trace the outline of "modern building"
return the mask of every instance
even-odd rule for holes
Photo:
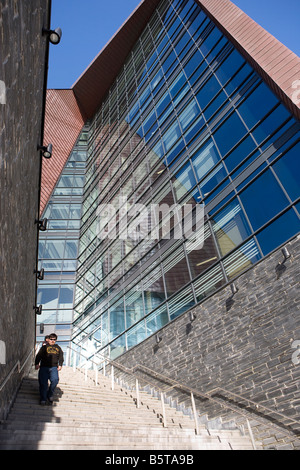
[[[45,279],[39,283],[38,300],[44,307],[37,330],[38,340],[54,327],[65,345],[71,340],[92,355],[97,351],[114,358],[118,357],[187,311],[221,290],[299,233],[299,109],[292,99],[292,86],[299,70],[299,59],[227,0],[219,2],[175,1],[143,1],[127,21],[70,90],[49,90],[46,112],[46,135],[54,144],[54,159],[44,164],[42,216],[50,220],[49,230],[40,237],[40,267],[45,269]],[[165,238],[161,231],[154,237],[151,227],[143,225],[142,233],[136,236],[141,222],[137,207],[142,204],[149,216],[153,204],[171,207],[205,205],[204,244],[190,237],[174,237],[175,229]],[[112,207],[117,230],[109,234],[106,227],[108,206]],[[158,227],[162,224],[161,214],[156,214]],[[171,212],[171,228],[177,216]]]
[[[144,0],[69,90],[45,90],[49,42],[42,31],[50,28],[51,1],[13,2],[0,1],[0,20],[10,41],[1,44],[1,135],[1,214],[5,221],[0,230],[1,287],[0,351],[5,360],[0,363],[1,416],[5,416],[32,355],[35,339],[39,342],[46,334],[55,331],[65,352],[69,344],[89,358],[102,363],[103,355],[131,368],[141,363],[156,379],[161,374],[202,393],[220,392],[227,403],[247,399],[269,410],[266,417],[284,429],[300,431],[295,424],[299,411],[300,342],[299,303],[299,134],[300,126],[299,93],[300,59],[228,0]],[[37,147],[53,143],[52,159],[44,159]],[[205,401],[201,401],[202,415],[216,416]],[[47,218],[47,230],[39,231],[39,225]],[[177,389],[175,398],[184,401]]]
[[[38,302],[44,306],[37,327],[37,339],[55,329],[65,350],[68,345],[101,365],[104,356],[128,367],[145,366],[152,379],[161,374],[202,393],[213,393],[217,388],[225,401],[246,399],[268,408],[272,420],[288,429],[295,428],[299,406],[299,355],[300,334],[299,311],[299,182],[300,116],[297,86],[300,72],[300,59],[228,0],[144,0],[69,90],[49,90],[47,96],[44,143],[53,142],[53,158],[43,161],[41,193],[41,218],[48,218],[49,229],[40,236],[40,268],[45,268],[45,275],[38,288]],[[216,411],[201,401],[202,414],[214,417]],[[199,207],[204,209],[203,226],[197,226]],[[173,391],[180,402],[186,398]]]

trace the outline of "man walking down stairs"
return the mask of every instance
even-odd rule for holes
[[[135,396],[129,391],[116,384],[112,391],[110,378],[101,375],[96,386],[95,381],[78,370],[74,372],[72,368],[64,367],[60,371],[59,384],[56,389],[52,405],[41,406],[39,402],[39,389],[36,371],[32,371],[29,377],[24,379],[14,404],[7,418],[0,426],[0,450],[140,450],[249,450],[253,448],[249,437],[241,434],[239,430],[228,431],[224,430],[210,431],[200,425],[198,434],[195,433],[194,422],[187,416],[166,404],[167,428],[162,422],[161,401],[144,392],[140,392],[140,404],[138,408]]]

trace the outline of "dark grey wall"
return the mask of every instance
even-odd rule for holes
[[[6,364],[0,365],[0,385],[17,360],[23,361],[33,347],[35,338],[35,315],[33,309],[35,301],[35,275],[37,240],[37,226],[35,222],[38,212],[40,157],[37,146],[41,139],[43,104],[44,76],[46,56],[46,38],[42,36],[42,27],[48,24],[48,8],[50,0],[0,0],[0,80],[5,83],[6,95],[6,104],[2,94],[0,106],[0,287],[0,339],[6,346]],[[18,385],[20,374],[15,375],[0,393],[0,418],[5,414],[9,401]]]
[[[240,291],[232,298],[229,285],[192,310],[198,318],[191,324],[188,312],[158,332],[162,341],[157,346],[154,335],[116,360],[131,368],[140,363],[155,371],[168,376],[199,391],[210,392],[217,387],[222,387],[299,420],[300,394],[300,360],[298,365],[293,359],[300,358],[300,350],[295,349],[295,341],[300,341],[300,295],[299,284],[300,236],[287,244],[292,256],[282,265],[283,258],[281,248],[235,280]],[[198,403],[200,413],[208,413],[212,418],[220,412],[204,403]],[[268,445],[273,446],[276,440],[268,437]],[[283,446],[290,441],[282,439]],[[177,393],[175,389],[173,396]]]

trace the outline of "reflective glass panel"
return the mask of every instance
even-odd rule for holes
[[[267,170],[244,190],[240,195],[241,200],[254,230],[259,228],[286,207],[288,203],[288,201],[278,183],[270,170]]]
[[[216,238],[221,254],[224,255],[232,250],[251,234],[251,232],[241,207],[237,200],[235,200],[230,203],[220,212],[213,218],[212,223]]]

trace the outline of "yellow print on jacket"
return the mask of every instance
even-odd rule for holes
[[[49,346],[47,348],[47,354],[55,354],[55,355],[59,354],[59,349],[57,347]]]

